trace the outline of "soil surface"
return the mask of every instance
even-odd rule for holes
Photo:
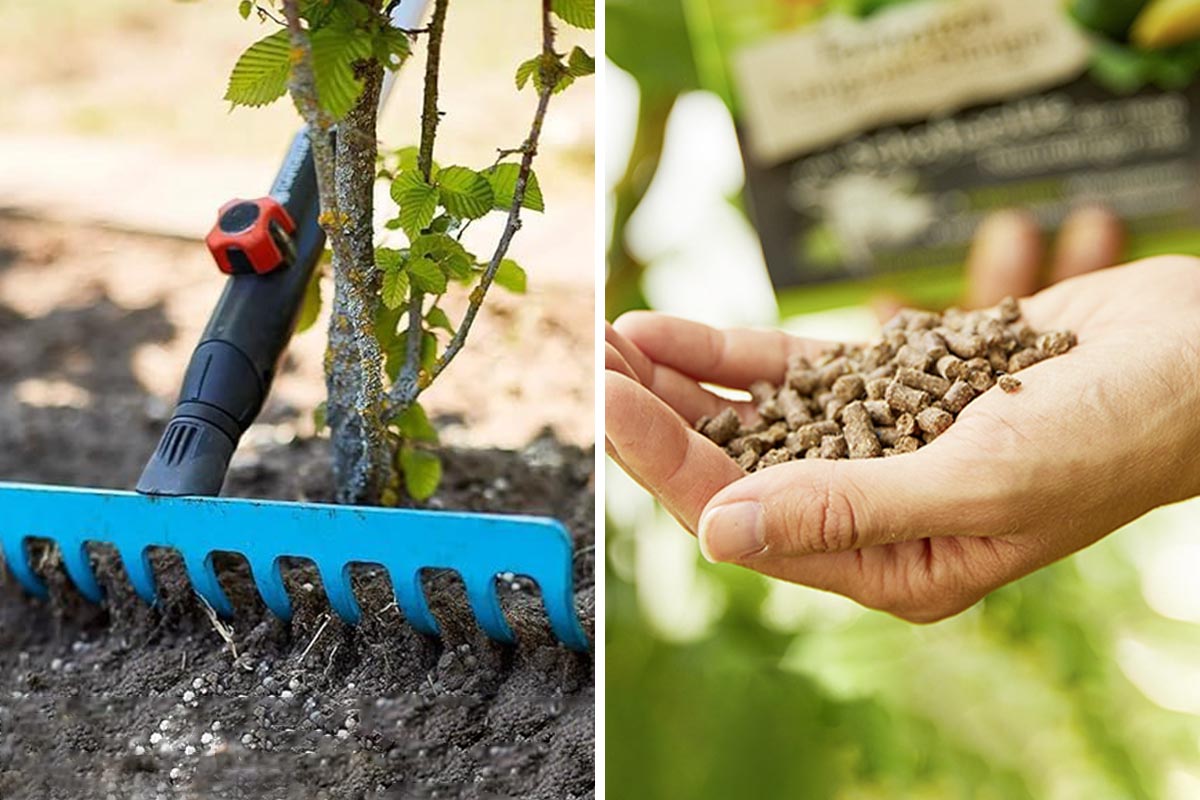
[[[156,556],[161,601],[149,608],[133,594],[114,555],[96,547],[92,558],[109,599],[94,607],[76,595],[49,550],[36,558],[51,588],[51,601],[30,600],[5,573],[0,579],[0,798],[17,799],[148,798],[578,798],[594,796],[594,669],[592,655],[569,652],[550,636],[533,586],[515,576],[501,594],[520,646],[503,647],[479,632],[454,575],[428,575],[425,589],[445,635],[433,640],[412,632],[392,603],[386,575],[364,569],[354,577],[364,623],[351,628],[330,612],[315,572],[300,562],[285,575],[297,614],[286,624],[263,608],[241,562],[230,557],[220,565],[223,584],[238,612],[227,628],[211,619],[192,593],[176,557],[166,551]],[[178,329],[160,301],[132,304],[97,282],[79,302],[44,304],[15,298],[13,275],[40,267],[50,284],[74,245],[62,230],[35,235],[27,223],[0,223],[0,479],[127,489],[156,441],[171,404],[140,380],[134,354],[156,346],[171,353],[195,332]],[[590,635],[593,627],[593,450],[562,443],[547,431],[519,449],[451,448],[444,452],[447,476],[431,507],[547,514],[563,520],[575,538],[577,603]],[[225,487],[228,495],[324,501],[332,492],[326,441],[305,434],[304,413],[276,403],[244,440]]]

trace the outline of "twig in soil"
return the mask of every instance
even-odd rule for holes
[[[595,548],[595,544],[582,547],[574,553],[574,558],[577,559],[586,554],[594,552]]]
[[[330,671],[333,666],[333,661],[340,644],[340,642],[334,645],[330,652],[326,667],[323,671],[323,677],[327,679]]]
[[[386,612],[394,608],[398,608],[398,605],[396,601],[393,601],[388,603],[376,611],[374,612],[374,616],[378,619]]]
[[[228,645],[235,660],[239,658],[234,639],[232,629],[222,621],[206,599],[197,592],[196,596],[200,601],[212,625],[218,634]]]
[[[325,613],[321,624],[315,634],[299,657],[299,661],[303,663],[309,653],[323,633],[331,620],[331,616],[327,613]]]

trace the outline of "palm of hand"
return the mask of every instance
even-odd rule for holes
[[[794,462],[747,475],[683,421],[707,410],[697,380],[744,386],[755,378],[779,379],[786,353],[819,349],[814,343],[760,339],[740,345],[755,348],[744,371],[724,363],[738,346],[708,329],[645,316],[618,325],[630,338],[614,333],[607,390],[610,452],[692,531],[699,531],[707,552],[778,578],[835,591],[915,621],[937,620],[966,608],[990,590],[1087,545],[1157,505],[1188,497],[1200,490],[1195,453],[1200,450],[1200,270],[1191,259],[1164,258],[1068,280],[1023,302],[1023,313],[1034,328],[1075,330],[1080,344],[1065,356],[1042,362],[1021,373],[1023,388],[1014,396],[990,390],[968,406],[948,432],[914,454],[872,461]],[[765,547],[747,557],[721,552],[722,510],[748,504],[758,507]],[[660,452],[647,453],[651,439]]]

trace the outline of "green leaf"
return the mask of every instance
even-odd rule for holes
[[[385,373],[391,382],[395,382],[406,359],[407,332],[403,331],[395,334],[394,338],[384,347],[385,363]]]
[[[372,41],[369,35],[358,29],[337,25],[314,30],[310,36],[314,76],[319,104],[335,120],[340,120],[353,108],[364,88],[363,82],[355,76],[354,63],[372,55]]]
[[[315,430],[319,433],[327,427],[327,403],[323,401],[313,410],[313,419]]]
[[[457,280],[465,280],[471,276],[475,257],[467,252],[460,242],[445,233],[431,233],[422,235],[412,242],[410,252],[414,259],[423,258],[434,262],[445,273]]]
[[[536,56],[521,63],[518,67],[515,76],[515,82],[518,90],[523,89],[528,82],[532,79],[535,87],[540,89],[539,69],[541,58],[540,56]]]
[[[568,74],[574,77],[582,77],[594,74],[595,70],[595,59],[581,47],[575,46],[569,55],[568,60]]]
[[[437,355],[437,339],[432,333],[425,331],[422,336],[420,359],[420,366],[431,373],[436,363]]]
[[[425,501],[435,493],[441,481],[442,473],[442,462],[436,454],[411,447],[403,447],[400,453],[400,466],[406,488],[410,496],[419,501]]]
[[[400,307],[406,302],[409,288],[409,278],[406,272],[400,267],[394,267],[384,272],[382,284],[381,298],[386,308],[394,310]]]
[[[593,29],[595,25],[595,15],[594,0],[552,0],[551,7],[554,13],[565,22],[573,26],[585,29]]]
[[[439,198],[439,189],[425,182],[420,173],[414,170],[405,170],[393,181],[390,191],[392,198],[400,207],[399,216],[400,226],[411,241],[417,238],[420,234],[431,222],[436,211]]]
[[[254,5],[252,0],[241,0],[238,7],[238,12],[242,19],[248,19],[253,10]]]
[[[393,344],[397,336],[397,327],[400,319],[406,311],[403,307],[389,308],[381,303],[376,312],[374,322],[374,332],[381,349],[387,351]]]
[[[411,42],[408,35],[404,31],[386,24],[375,33],[372,42],[373,53],[376,59],[387,68],[394,70],[398,68],[409,55],[411,51]]]
[[[414,403],[391,419],[391,423],[397,427],[401,436],[410,441],[438,442],[438,433],[429,420],[425,411],[419,403]]]
[[[374,252],[376,269],[383,271],[402,268],[404,266],[405,256],[403,251],[393,248],[380,246],[375,248]]]
[[[516,163],[506,162],[487,169],[483,173],[494,191],[494,208],[506,210],[511,207],[516,185],[520,170],[520,165]],[[544,201],[536,174],[531,169],[526,182],[525,193],[522,204],[525,208],[539,212],[544,211]]]
[[[258,107],[271,103],[286,93],[290,67],[290,41],[286,30],[280,30],[254,43],[240,56],[231,73],[224,99],[235,105]]]
[[[475,219],[483,216],[492,209],[493,197],[491,186],[485,177],[476,171],[460,166],[451,166],[440,170],[437,180],[441,203],[449,213],[461,219]]]
[[[502,287],[516,294],[523,294],[526,290],[526,272],[513,259],[503,259],[500,264],[494,276],[493,281]]]
[[[445,311],[439,307],[434,306],[425,314],[425,319],[430,328],[441,328],[453,335],[455,331],[454,327]]]
[[[321,285],[322,269],[318,268],[313,271],[307,285],[295,329],[296,334],[302,333],[312,327],[316,322],[320,312],[322,304]]]
[[[447,276],[437,265],[425,258],[415,258],[410,261],[408,268],[413,286],[422,291],[437,294],[445,293],[447,286]]]

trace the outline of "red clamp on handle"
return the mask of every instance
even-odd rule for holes
[[[234,199],[220,208],[216,224],[204,240],[222,272],[232,275],[268,273],[285,265],[292,257],[291,233],[295,230],[295,224],[286,210],[278,201],[269,196],[251,200]]]

